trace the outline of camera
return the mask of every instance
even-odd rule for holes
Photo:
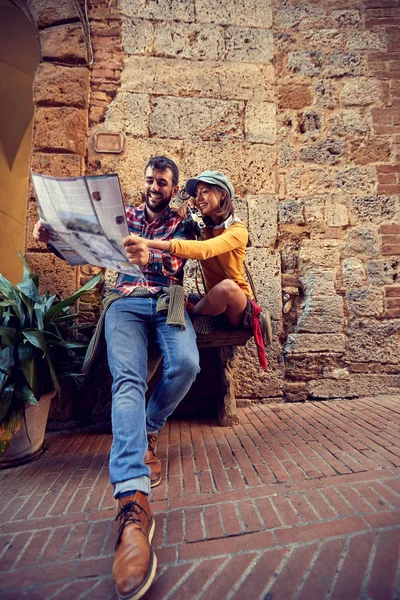
[[[199,235],[202,229],[206,227],[200,211],[195,207],[187,205],[187,211],[188,217],[182,221],[182,227],[186,233],[194,233],[195,235]]]

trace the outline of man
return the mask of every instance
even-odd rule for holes
[[[199,358],[194,330],[188,314],[184,311],[182,327],[168,324],[165,312],[160,312],[158,299],[165,289],[182,283],[184,261],[162,251],[153,251],[144,244],[135,244],[129,255],[130,262],[140,265],[143,278],[120,274],[113,292],[118,294],[105,313],[104,329],[109,367],[113,378],[112,389],[112,419],[113,441],[110,458],[110,480],[114,487],[114,495],[118,500],[119,535],[117,539],[113,573],[119,598],[125,600],[138,599],[148,590],[155,576],[157,561],[151,545],[155,525],[148,502],[149,490],[161,481],[161,466],[152,444],[166,420],[189,390],[199,370]],[[179,173],[177,165],[170,159],[161,156],[150,159],[145,169],[144,196],[145,204],[138,208],[129,205],[126,209],[129,231],[145,238],[169,239],[186,237],[179,215],[169,207],[172,197],[177,194]],[[154,339],[163,356],[163,373],[146,406],[145,398],[147,373],[147,350],[149,338]],[[40,221],[34,228],[35,239],[47,242],[51,241]],[[129,236],[124,243],[129,247]]]

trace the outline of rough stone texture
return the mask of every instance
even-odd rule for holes
[[[224,31],[221,27],[179,23],[161,23],[155,25],[154,40],[154,52],[157,56],[199,60],[207,59],[210,60],[219,60],[223,58],[225,50],[224,45]]]
[[[39,289],[40,293],[44,293],[48,290],[52,294],[59,293],[63,297],[67,297],[73,294],[77,288],[77,280],[78,272],[76,268],[70,266],[64,261],[56,257],[52,254],[33,253],[26,253],[26,259],[34,273],[39,273],[40,277],[40,284]]]
[[[386,41],[384,36],[382,30],[374,31],[360,31],[354,30],[349,34],[348,45],[349,50],[371,50],[382,51],[386,50]]]
[[[291,201],[289,200],[280,202],[279,207],[279,224],[293,224],[302,225],[305,223],[304,216],[304,205],[302,201]]]
[[[276,109],[275,104],[263,102],[248,102],[245,111],[245,137],[248,142],[258,143],[275,144],[276,140]]]
[[[345,249],[345,255],[348,256],[356,255],[377,256],[379,253],[377,236],[374,232],[367,228],[358,228],[350,231]]]
[[[314,296],[316,297],[321,296],[335,296],[336,294],[335,284],[336,278],[336,274],[335,270],[313,268],[308,271],[300,278],[300,282],[305,294],[307,297]]]
[[[58,23],[77,19],[78,16],[75,4],[72,0],[63,0],[63,2],[54,2],[54,0],[27,0],[26,4],[27,4],[34,20],[39,27],[46,27]]]
[[[139,17],[143,19],[170,21],[178,20],[189,21],[194,21],[194,2],[191,0],[160,0],[157,2],[149,2],[146,0],[136,0],[133,3],[132,0],[120,0],[122,14],[131,17]]]
[[[384,294],[383,290],[374,288],[364,288],[362,289],[350,289],[348,290],[346,299],[349,311],[352,316],[382,316],[384,309]]]
[[[218,0],[196,0],[196,18],[199,22],[212,23],[218,23],[224,25],[228,25],[243,26],[261,28],[270,28],[272,24],[272,13],[270,4],[270,0],[261,3],[256,0],[226,0],[223,4]]]
[[[305,298],[304,302],[300,307],[299,315],[297,325],[297,332],[319,333],[321,334],[328,333],[337,333],[342,332],[344,315],[343,310],[343,299],[339,296],[312,296]]]
[[[250,100],[254,99],[261,102],[274,100],[274,70],[272,65],[256,64],[230,61],[229,63],[208,61],[192,61],[146,57],[132,56],[127,59],[122,76],[122,91],[182,97],[196,97],[213,98],[227,100]]]
[[[364,362],[369,363],[372,359],[375,363],[392,364],[398,364],[398,360],[400,353],[400,320],[393,320],[386,322],[373,321],[364,319],[365,320],[356,320],[350,325],[346,351],[346,359],[351,362]]]
[[[340,203],[340,197],[333,196],[326,199],[325,206],[325,221],[328,227],[342,227],[348,225],[349,221],[347,208],[345,204]]]
[[[325,169],[316,168],[307,166],[308,167],[297,167],[289,171],[286,176],[286,192],[287,196],[295,197],[301,197],[323,192],[323,190],[329,188],[331,182],[329,172]]]
[[[376,286],[391,285],[400,281],[400,259],[396,258],[392,259],[379,259],[366,261],[366,270],[368,277],[368,281],[371,285]]]
[[[239,102],[230,102],[219,100],[197,99],[184,99],[160,97],[152,101],[150,121],[150,132],[152,136],[171,138],[190,139],[198,137],[206,141],[221,141],[232,138],[242,138],[244,134],[241,114],[245,106]]]
[[[301,85],[289,85],[280,87],[278,91],[278,101],[280,108],[287,109],[300,109],[311,104],[312,100],[312,96],[310,88],[307,86]]]
[[[154,27],[152,23],[143,19],[124,19],[122,23],[122,45],[127,55],[135,55],[140,54],[149,55],[153,49]]]
[[[80,108],[87,108],[89,99],[89,70],[81,67],[64,67],[47,63],[41,63],[36,72],[33,87],[33,99],[36,105],[53,106],[68,106]]]
[[[271,32],[267,30],[257,29],[250,29],[242,27],[228,27],[226,31],[226,58],[229,60],[239,60],[248,62],[263,63],[269,63],[273,58],[273,37]]]
[[[367,115],[363,114],[360,109],[355,109],[351,108],[349,109],[344,109],[333,113],[329,121],[330,132],[336,136],[346,136],[350,135],[363,136],[368,136],[371,132],[371,125],[368,119]]]
[[[364,265],[360,259],[356,258],[345,258],[342,263],[342,274],[343,284],[345,288],[358,287],[358,288],[364,286],[367,282],[367,276],[366,271]]]
[[[375,169],[372,167],[357,168],[347,167],[337,172],[335,179],[335,186],[342,190],[344,192],[370,193],[376,191],[376,176]]]
[[[149,128],[148,119],[149,121],[149,97],[144,94],[137,94],[125,92],[121,92],[110,105],[108,109],[105,121],[105,125],[110,131],[119,132],[136,136],[147,137]]]
[[[351,143],[351,159],[354,163],[363,165],[378,162],[386,162],[390,159],[391,149],[389,140],[376,138],[372,140],[367,140],[364,142],[356,141]]]
[[[338,353],[343,353],[345,349],[346,338],[343,334],[329,333],[320,334],[306,333],[293,333],[288,336],[284,349],[285,354],[290,354],[317,353],[321,352]]]
[[[307,387],[308,394],[312,398],[339,398],[369,396],[383,394],[391,392],[397,393],[400,386],[400,376],[392,375],[353,375],[349,381],[338,381],[335,379],[331,379],[312,381],[308,382]]]
[[[301,242],[299,256],[299,270],[301,274],[305,274],[312,270],[329,269],[336,269],[339,265],[340,254],[342,243],[336,240],[327,240],[313,239],[311,240],[304,240]]]
[[[340,93],[340,104],[343,106],[366,106],[377,103],[381,100],[382,94],[382,86],[379,81],[369,78],[362,79],[352,79],[346,82],[343,86]]]
[[[273,253],[267,249],[249,248],[247,252],[246,262],[253,280],[257,296],[257,301],[261,307],[269,311],[273,320],[280,321],[282,312],[281,283],[281,272],[280,257],[279,253]]]
[[[30,168],[35,172],[46,175],[51,175],[55,177],[63,177],[78,176],[84,174],[84,159],[80,156],[72,154],[62,154],[50,153],[32,152],[31,159]]]
[[[299,50],[288,53],[288,67],[291,72],[295,74],[299,74],[304,77],[315,77],[323,74],[329,77],[341,77],[347,75],[356,76],[366,74],[366,62],[364,57],[357,53],[353,52],[343,52],[337,51],[331,54],[326,54],[317,50],[308,51],[304,50]]]
[[[353,220],[354,224],[361,223],[374,223],[376,224],[390,221],[396,217],[396,201],[395,197],[391,196],[377,195],[379,196],[362,196],[364,197],[355,196],[351,197],[351,207],[353,215]]]
[[[52,151],[62,151],[85,156],[86,146],[87,112],[83,109],[59,107],[55,108],[40,107],[36,110],[34,128],[34,150],[43,152]]]
[[[309,163],[315,163],[332,165],[341,162],[341,158],[344,152],[345,146],[344,141],[327,138],[326,140],[317,142],[301,150],[299,154],[299,157],[301,161]]]
[[[249,216],[249,236],[252,247],[274,247],[277,234],[277,201],[275,197],[265,196],[255,196],[251,195],[247,197]],[[235,210],[236,212],[236,203]]]
[[[243,348],[238,348],[235,358],[235,367],[234,378],[237,398],[275,398],[283,396],[283,368],[282,353],[280,344],[276,342],[271,346],[267,348],[267,359],[269,367],[269,371],[265,371],[259,366],[256,348],[253,339]]]
[[[323,27],[326,20],[326,12],[324,7],[314,6],[310,4],[296,4],[285,6],[278,5],[275,15],[276,19],[276,25],[278,29],[292,30],[296,26],[302,29],[309,29],[313,27]]]
[[[42,55],[44,59],[76,64],[85,63],[88,59],[88,53],[86,44],[84,31],[80,23],[71,23],[57,26],[42,30],[40,33]]]

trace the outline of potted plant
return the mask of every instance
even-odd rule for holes
[[[78,315],[70,312],[70,307],[81,295],[95,287],[101,279],[100,273],[93,278],[67,299],[62,299],[57,295],[52,295],[48,292],[43,295],[39,294],[39,277],[33,273],[23,256],[19,253],[24,265],[22,281],[15,286],[0,274],[0,467],[11,466],[31,459],[42,451],[49,407],[51,398],[60,391],[59,379],[68,376],[79,378],[86,344],[73,339],[74,321]]]

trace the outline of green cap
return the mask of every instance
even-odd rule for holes
[[[212,185],[216,185],[222,188],[228,193],[230,198],[233,198],[234,194],[234,189],[232,185],[226,176],[222,173],[218,171],[210,170],[206,170],[200,174],[196,177],[188,180],[185,185],[185,189],[188,194],[192,197],[196,197],[196,187],[199,182],[203,182]]]

